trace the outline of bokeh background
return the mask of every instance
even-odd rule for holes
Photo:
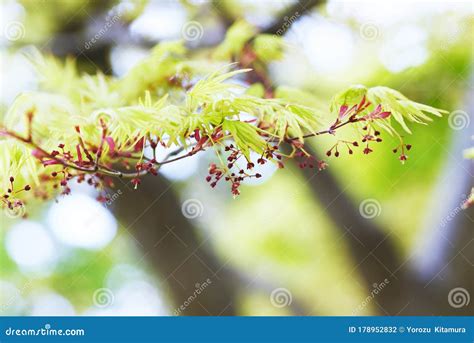
[[[289,47],[283,59],[270,65],[270,75],[275,84],[294,86],[313,93],[316,99],[327,102],[333,94],[352,84],[383,85],[394,88],[417,101],[448,110],[450,114],[426,126],[417,126],[406,140],[413,145],[408,162],[403,166],[390,151],[394,142],[388,139],[369,157],[359,154],[328,160],[329,168],[323,172],[303,171],[289,165],[282,171],[267,167],[258,183],[244,185],[241,196],[234,200],[227,189],[210,190],[204,179],[209,161],[205,155],[186,159],[162,169],[158,178],[149,178],[137,192],[121,181],[110,191],[111,201],[104,205],[95,201],[96,193],[86,187],[75,187],[72,195],[28,208],[28,219],[12,218],[4,213],[0,215],[0,315],[418,315],[472,315],[474,244],[472,209],[461,209],[472,187],[473,165],[463,157],[463,150],[472,145],[474,104],[472,78],[474,6],[471,1],[233,1],[1,0],[1,87],[0,110],[2,115],[20,92],[35,89],[37,82],[34,70],[24,53],[33,47],[60,57],[75,56],[82,71],[122,75],[161,41],[185,39],[189,48],[204,52],[220,42],[230,24],[242,17],[263,31],[283,36]],[[334,137],[313,139],[313,152],[321,155]]]

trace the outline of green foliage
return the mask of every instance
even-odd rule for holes
[[[426,113],[440,117],[444,114],[448,113],[448,111],[442,110],[412,101],[405,97],[404,95],[397,91],[386,87],[373,87],[368,90],[367,95],[368,100],[372,102],[372,103],[381,104],[384,110],[390,111],[393,117],[403,128],[407,133],[412,133],[406,123],[406,120],[422,124],[432,121],[432,120]],[[394,132],[394,130],[389,126],[382,126],[389,132]]]
[[[230,28],[225,40],[215,51],[218,58],[236,61],[245,49],[251,49],[249,68],[243,69],[236,63],[223,65],[212,60],[195,58],[180,41],[164,43],[153,48],[149,56],[135,66],[122,79],[100,74],[79,74],[73,60],[60,61],[54,57],[37,55],[32,57],[40,75],[40,90],[21,94],[9,109],[0,128],[3,137],[0,142],[3,152],[0,157],[0,183],[5,191],[10,185],[10,177],[15,176],[15,189],[20,189],[42,178],[43,183],[50,184],[49,192],[59,180],[67,193],[67,181],[76,177],[83,178],[85,174],[97,179],[93,183],[103,188],[104,176],[121,176],[134,177],[134,184],[143,172],[154,173],[161,164],[172,162],[150,160],[145,164],[144,152],[146,147],[156,148],[159,143],[174,155],[183,149],[188,156],[207,149],[215,149],[217,156],[230,149],[233,154],[228,165],[221,163],[216,182],[224,176],[236,187],[247,177],[256,177],[250,173],[239,173],[245,176],[234,176],[231,170],[235,161],[242,155],[250,164],[251,151],[261,155],[265,161],[277,162],[281,167],[279,145],[287,141],[304,156],[308,154],[302,149],[306,138],[327,133],[335,134],[338,127],[348,124],[371,130],[383,129],[391,134],[398,134],[391,117],[409,134],[408,122],[425,124],[431,120],[430,115],[441,116],[444,111],[409,100],[397,91],[384,87],[353,86],[336,95],[331,102],[327,114],[324,106],[313,94],[283,86],[270,90],[261,68],[267,62],[281,57],[283,42],[279,36],[258,35],[253,39],[255,29],[241,20]],[[112,169],[116,164],[134,168],[128,172]],[[369,132],[362,141],[380,141]],[[343,112],[352,106],[353,115],[344,119]],[[51,173],[61,173],[60,180],[51,177]],[[335,124],[330,127],[323,123],[335,120]],[[364,154],[372,151],[367,145]]]
[[[266,146],[266,143],[263,139],[257,132],[257,128],[251,124],[239,121],[224,120],[223,125],[223,129],[229,132],[238,148],[240,149],[248,161],[250,161],[250,151],[253,151],[262,154]]]
[[[384,111],[390,112],[391,116],[385,120],[381,121],[376,121],[375,125],[385,130],[391,134],[398,134],[391,122],[391,117],[408,133],[412,133],[405,121],[414,122],[420,124],[425,124],[433,120],[426,114],[429,114],[440,117],[449,111],[442,110],[412,101],[396,90],[386,87],[381,86],[369,88],[361,85],[355,85],[346,90],[341,92],[334,97],[331,102],[330,107],[332,113],[337,114],[341,106],[347,106],[358,102],[364,97],[373,104],[369,108],[374,109],[373,105],[377,105],[381,105]]]
[[[40,168],[26,146],[19,144],[16,141],[8,139],[10,140],[0,140],[0,169],[2,172],[0,187],[5,190],[9,187],[9,179],[8,175],[14,175],[24,184],[32,181],[35,185],[39,185],[38,175],[40,172]],[[9,174],[3,174],[6,170]]]

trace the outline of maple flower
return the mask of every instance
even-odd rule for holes
[[[372,112],[362,117],[361,116],[361,120],[370,121],[378,119],[385,119],[389,117],[391,113],[391,112],[382,110],[382,106],[379,104]]]

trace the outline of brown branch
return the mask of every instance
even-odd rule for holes
[[[0,135],[8,136],[19,141],[20,141],[36,150],[38,150],[45,158],[49,158],[55,161],[59,164],[69,168],[88,173],[93,173],[98,172],[94,169],[86,168],[71,164],[68,162],[49,153],[39,146],[32,141],[31,138],[25,138],[13,132],[3,129],[0,131]]]
[[[84,173],[93,174],[102,174],[108,176],[123,178],[134,178],[148,174],[148,171],[130,172],[120,172],[122,171],[112,169],[99,163],[102,147],[103,149],[103,141],[102,141],[96,156],[94,168],[88,168],[73,164],[44,150],[44,149],[33,141],[31,137],[25,138],[14,132],[4,129],[0,129],[0,135],[7,136],[13,139],[15,139],[29,146],[40,153],[42,158],[47,158],[55,161],[59,164],[66,168],[70,168]],[[196,151],[192,151],[184,155],[174,158],[170,158],[182,152],[184,148],[181,147],[171,152],[160,162],[144,157],[128,156],[123,156],[124,158],[139,159],[143,159],[149,162],[153,162],[157,167],[189,157],[204,149],[202,148]],[[84,144],[82,144],[84,150],[85,149]]]

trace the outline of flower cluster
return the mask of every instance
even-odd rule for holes
[[[324,111],[319,105],[309,106],[315,95],[286,87],[275,87],[267,72],[266,63],[272,59],[266,46],[277,56],[281,56],[282,42],[260,37],[253,40],[253,30],[248,30],[248,36],[237,47],[229,35],[217,51],[236,63],[203,76],[186,57],[186,48],[179,43],[161,44],[153,49],[151,56],[140,63],[122,78],[97,75],[79,75],[73,64],[46,60],[42,68],[44,79],[56,81],[46,86],[48,93],[33,92],[20,95],[5,115],[0,126],[0,181],[0,187],[8,188],[2,198],[3,207],[21,206],[24,202],[24,191],[32,190],[34,196],[43,199],[59,194],[70,194],[70,181],[85,182],[100,191],[99,200],[106,201],[105,189],[114,186],[114,178],[126,179],[137,189],[145,175],[158,176],[161,166],[211,150],[217,159],[210,165],[206,180],[213,189],[222,180],[230,184],[231,194],[238,196],[246,180],[262,177],[255,166],[272,163],[283,169],[289,160],[294,160],[299,168],[325,169],[328,163],[310,154],[305,147],[309,139],[323,135],[335,136],[336,142],[326,152],[327,157],[338,157],[343,153],[356,154],[361,146],[361,153],[366,155],[373,152],[376,143],[382,142],[382,131],[400,138],[400,144],[393,150],[401,152],[399,159],[403,163],[411,146],[405,143],[392,124],[395,120],[406,132],[411,133],[406,122],[424,123],[430,120],[429,115],[441,116],[444,111],[411,101],[397,91],[384,87],[352,86],[333,97],[328,112],[336,118],[325,125]],[[353,127],[359,136],[348,140],[341,128]],[[69,75],[68,88],[64,89],[60,75]],[[157,160],[157,149],[165,150],[167,154],[162,160]],[[4,176],[15,178],[16,191]],[[241,84],[246,84],[247,92],[241,92]],[[12,196],[21,193],[21,201]]]
[[[246,179],[262,177],[262,175],[253,171],[256,164],[276,163],[279,168],[284,168],[285,159],[295,159],[300,168],[314,168],[320,170],[327,168],[327,163],[312,156],[304,148],[305,141],[296,137],[287,137],[281,141],[275,140],[271,134],[271,126],[267,126],[267,131],[261,129],[265,124],[255,119],[252,123],[261,130],[257,132],[266,145],[257,159],[253,162],[239,145],[231,142],[233,137],[223,129],[222,125],[215,125],[209,132],[197,127],[188,137],[195,141],[188,146],[188,152],[176,157],[185,147],[172,151],[164,161],[156,161],[155,151],[160,146],[166,148],[168,144],[156,137],[146,136],[138,136],[124,144],[117,144],[113,138],[108,135],[109,129],[108,124],[101,119],[96,133],[100,138],[98,143],[87,141],[83,136],[80,127],[76,125],[77,143],[72,150],[62,143],[58,144],[56,149],[47,150],[34,141],[31,134],[25,137],[3,129],[2,134],[18,140],[32,147],[32,155],[47,169],[51,167],[52,171],[41,173],[41,182],[50,184],[53,189],[61,188],[61,194],[69,194],[71,190],[68,184],[73,178],[80,183],[85,182],[101,191],[113,185],[113,177],[128,178],[135,188],[139,186],[144,175],[157,175],[161,165],[194,155],[211,147],[217,147],[217,155],[226,154],[226,163],[211,163],[206,180],[213,189],[223,179],[231,184],[231,193],[235,196],[240,194],[240,187]],[[340,128],[349,124],[356,125],[363,123],[360,141],[364,145],[363,154],[368,154],[373,151],[369,144],[375,142],[381,142],[380,133],[373,125],[375,121],[386,119],[390,116],[390,112],[382,110],[381,106],[377,105],[374,110],[366,114],[363,113],[371,104],[363,97],[360,102],[350,107],[345,104],[340,106],[336,120],[328,129],[306,135],[304,139],[324,134],[335,135]],[[351,155],[359,145],[359,141],[349,141],[340,139],[325,153],[328,157],[332,156],[339,157],[341,152],[341,146]],[[406,161],[406,151],[412,147],[403,143],[393,150],[401,149],[400,161]],[[8,201],[9,194],[13,192],[13,176],[11,187],[3,197],[9,207],[14,206],[16,202]],[[286,155],[281,151],[286,143],[294,150],[292,154]],[[144,148],[152,148],[153,158],[144,157]],[[97,199],[107,201],[106,197],[102,193]],[[19,191],[28,191],[32,187],[28,185]],[[29,112],[30,123],[35,114]],[[242,163],[236,163],[240,160],[246,160]]]

